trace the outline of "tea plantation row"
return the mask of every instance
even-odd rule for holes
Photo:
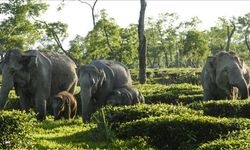
[[[250,100],[238,100],[228,101],[230,100],[202,102],[202,89],[200,86],[188,84],[173,84],[168,86],[159,84],[152,84],[138,85],[136,86],[144,95],[147,104],[143,104],[132,106],[117,107],[107,106],[95,113],[91,119],[92,123],[88,125],[82,124],[80,116],[76,120],[64,121],[55,121],[50,117],[46,122],[35,122],[32,118],[33,114],[25,114],[21,112],[2,112],[0,123],[0,131],[6,131],[1,134],[0,140],[2,138],[0,148],[4,149],[9,147],[16,148],[59,149],[94,149],[98,148],[105,149],[202,149],[237,149],[250,149],[250,136],[250,108]],[[12,93],[10,93],[11,100],[7,105],[8,109],[18,108],[20,107],[16,96]],[[9,130],[6,130],[6,125],[10,125]],[[15,131],[10,127],[16,127]]]

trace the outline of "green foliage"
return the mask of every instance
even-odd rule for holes
[[[230,117],[239,118],[241,117],[246,118],[250,118],[250,100],[225,100],[213,101],[213,100],[211,101],[203,102],[191,104],[190,105],[189,107],[195,109],[199,110],[203,110],[204,114],[207,115],[219,117]]]
[[[6,104],[5,107],[6,110],[21,109],[20,100],[19,102],[19,97],[17,96],[16,95],[14,90],[11,90],[9,93],[8,97],[9,99]]]
[[[87,36],[83,39],[84,41],[84,49],[82,49],[83,57],[84,60],[83,63],[88,63],[92,61],[94,59],[110,59],[114,60],[119,61],[127,65],[131,65],[136,63],[137,61],[137,51],[138,43],[137,30],[137,26],[135,25],[130,25],[130,26],[126,28],[122,28],[118,26],[114,19],[109,17],[105,10],[102,10],[100,14],[100,18],[97,22],[96,25],[93,30],[89,32]],[[74,47],[70,48],[74,50]],[[70,45],[73,46],[75,45]]]
[[[84,45],[85,47],[84,42],[84,38],[79,35],[78,35],[71,41],[70,42],[70,47],[69,51],[68,51],[72,58],[74,58],[74,60],[76,60],[78,64],[83,64],[83,60],[82,57],[83,59],[84,47],[85,49]]]
[[[145,136],[150,138],[149,142],[151,144],[159,149],[192,149],[196,148],[200,144],[208,141],[213,140],[227,134],[230,131],[244,129],[249,127],[250,120],[242,119],[230,119],[224,118],[218,119],[220,118],[202,116],[190,115],[182,115],[184,116],[176,115],[167,115],[169,116],[154,117],[146,118],[139,120],[122,124],[117,132],[118,136],[125,139],[130,138],[134,136]]]
[[[144,138],[137,137],[127,140],[123,140],[115,138],[114,140],[110,141],[105,138],[105,133],[100,131],[95,124],[83,124],[81,119],[82,118],[78,117],[73,120],[62,120],[54,121],[52,117],[49,117],[46,121],[42,122],[38,122],[35,126],[35,132],[33,133],[34,137],[34,142],[32,143],[35,149],[149,149],[150,147],[147,142]]]
[[[61,52],[62,52],[61,47],[63,45],[58,44],[58,42],[64,41],[67,36],[68,36],[67,31],[68,25],[59,21],[50,23],[48,23],[41,21],[37,21],[37,25],[39,26],[39,31],[42,38],[37,41],[41,44],[38,47],[39,50],[44,51]]]
[[[16,148],[18,149],[23,148],[27,148],[31,143],[33,139],[31,135],[33,128],[34,121],[35,117],[34,113],[31,113],[27,114],[23,112],[19,111],[1,111],[0,114],[0,148],[3,149],[11,149]]]
[[[140,90],[138,91],[141,91],[145,98],[145,102],[148,103],[157,103],[162,102],[160,103],[177,104],[179,103],[186,104],[196,101],[199,101],[203,99],[202,89],[201,86],[194,85],[188,84],[173,84],[166,86],[167,85],[155,84],[145,84],[143,85],[136,85],[134,86]]]
[[[105,117],[107,125],[108,124],[114,129],[118,127],[122,123],[133,121],[144,118],[147,118],[153,116],[166,116],[172,114],[183,115],[187,114],[202,115],[201,111],[195,111],[182,106],[178,106],[165,104],[137,104],[139,105],[128,106],[118,107],[114,107],[110,105],[109,105],[94,113],[92,120],[98,124],[98,126],[103,126],[105,125],[103,121],[97,121],[99,120],[103,120],[103,112],[105,112]]]
[[[156,83],[169,85],[170,84],[177,84],[186,83],[198,85],[201,85],[200,76],[201,72],[201,68],[164,68],[158,69],[160,68],[155,68],[153,69],[151,68],[146,70],[147,79],[147,83],[150,84],[154,84]],[[133,81],[138,81],[138,70],[136,69],[131,69],[130,71]]]
[[[246,130],[234,131],[226,136],[226,138],[220,138],[210,142],[203,144],[200,146],[199,146],[198,150],[212,150],[210,149],[217,150],[225,149],[230,150],[245,150],[250,149],[250,130],[248,129]]]
[[[181,50],[181,56],[182,54],[185,58],[187,62],[187,66],[196,67],[200,67],[204,64],[203,63],[210,54],[209,48],[208,47],[208,43],[206,39],[205,33],[197,31],[188,31],[186,37],[186,38],[184,41],[184,47],[182,52]]]
[[[9,0],[8,2],[4,2],[0,4],[0,14],[6,15],[6,16],[0,24],[0,41],[1,49],[6,51],[10,48],[14,48],[13,47],[22,49],[22,50],[26,49],[35,43],[40,37],[37,24],[30,21],[30,17],[38,17],[43,12],[47,9],[47,4],[43,3],[39,1],[31,0],[24,1],[16,0]]]

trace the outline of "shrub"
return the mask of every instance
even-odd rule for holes
[[[18,149],[22,148],[26,148],[30,143],[32,139],[31,137],[31,133],[33,124],[34,119],[35,121],[35,117],[34,113],[31,113],[27,114],[23,112],[15,110],[11,111],[1,111],[0,114],[0,149],[18,148]]]
[[[250,130],[248,129],[246,130],[235,131],[231,133],[230,133],[224,138],[217,139],[213,141],[203,144],[197,149],[199,150],[211,150],[209,149],[218,150],[224,149],[231,150],[245,150],[250,149]]]
[[[219,117],[237,117],[235,118],[241,117],[246,118],[250,118],[250,100],[222,100],[216,101],[213,100],[209,101],[190,104],[189,107],[195,109],[199,110],[203,110],[204,114],[207,115]]]
[[[9,93],[8,97],[9,99],[6,104],[5,106],[5,110],[14,110],[12,109],[20,110],[21,108],[20,101],[19,100],[19,96],[16,96],[14,89],[13,91],[12,89]]]
[[[99,110],[92,115],[96,118],[94,119],[92,116],[92,120],[104,120],[101,118],[103,118],[102,111],[105,113],[105,118],[108,124],[113,126],[112,127],[112,128],[116,128],[122,123],[132,121],[143,118],[154,116],[158,116],[174,114],[183,115],[187,114],[202,115],[201,111],[197,111],[190,109],[186,108],[188,107],[170,105],[166,104],[140,104],[136,105],[130,106],[117,107],[113,107],[109,105],[103,108],[102,110],[103,111]],[[102,122],[99,122],[99,126],[101,126]]]
[[[121,124],[117,132],[118,137],[128,139],[134,136],[138,136],[149,137],[149,141],[151,145],[159,149],[192,149],[197,148],[199,144],[218,138],[221,136],[225,135],[230,131],[244,129],[250,127],[250,120],[246,119],[233,119],[209,117],[205,116],[189,115],[179,116],[181,115],[171,115],[167,116],[155,117],[146,118],[139,120],[134,121]]]
[[[167,85],[155,84],[146,84],[142,85],[135,85],[135,87],[136,87],[141,91],[145,98],[145,102],[148,103],[157,103],[162,102],[160,103],[177,104],[179,103],[186,104],[196,101],[199,101],[203,99],[202,89],[201,86],[194,85],[188,84],[173,84],[166,86]]]
[[[201,68],[164,68],[158,69],[160,68],[156,68],[152,69],[147,69],[146,71],[147,79],[147,83],[150,84],[157,84],[155,83],[164,84],[178,84],[187,83],[199,85],[201,84],[200,81]],[[138,70],[134,69],[132,69],[131,71],[130,69],[132,79],[136,82],[138,81]]]

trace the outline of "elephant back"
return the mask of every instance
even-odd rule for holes
[[[107,76],[113,76],[111,77],[114,82],[114,89],[126,86],[132,86],[132,81],[130,73],[127,67],[123,64],[119,62],[117,62],[110,60],[97,60],[92,62],[92,64],[96,66],[99,69],[105,69],[105,73],[109,75]]]
[[[78,79],[77,78],[76,69],[77,67],[73,60],[72,60],[67,56],[63,54],[55,53],[51,52],[47,52],[42,54],[47,57],[50,61],[51,63],[51,67],[52,73],[51,71],[52,76],[51,91],[51,95],[54,95],[60,92],[61,91],[67,91],[73,94],[74,90],[72,91],[70,91],[73,84],[73,83],[77,82]]]

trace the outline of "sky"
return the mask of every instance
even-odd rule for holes
[[[229,18],[233,16],[242,16],[250,12],[250,0],[147,0],[146,17],[157,17],[161,13],[176,13],[180,16],[180,20],[188,20],[197,15],[202,22],[200,25],[200,29],[209,29],[209,27],[214,26],[219,17],[225,16]],[[64,23],[68,24],[68,32],[69,36],[64,42],[63,40],[63,45],[68,46],[70,40],[74,39],[74,37],[78,34],[82,36],[86,36],[88,32],[93,29],[93,25],[92,21],[91,10],[89,6],[80,2],[77,0],[64,0],[64,6],[61,11],[57,11],[58,6],[60,5],[63,0],[42,0],[50,5],[49,9],[38,19],[45,20],[49,22],[53,22],[60,21]],[[138,23],[140,7],[140,0],[98,0],[95,9],[95,13],[98,13],[100,10],[105,9],[109,16],[115,19],[118,25],[122,27],[126,27],[132,23]],[[94,2],[94,0],[81,0],[91,4],[91,6]],[[0,19],[5,17],[1,16],[0,15]],[[6,0],[0,0],[1,2]]]
[[[219,17],[225,16],[229,18],[233,16],[242,16],[250,12],[250,1],[246,1],[239,0],[235,1],[231,0],[230,1],[222,0],[213,0],[207,1],[203,0],[199,1],[195,0],[147,0],[146,17],[157,17],[159,13],[177,13],[180,17],[181,20],[188,20],[192,17],[197,16],[202,20],[202,24],[200,26],[201,29],[209,29],[209,27],[214,26]],[[82,36],[86,36],[89,31],[92,30],[93,26],[90,6],[83,4],[76,0],[65,0],[63,9],[58,12],[57,9],[60,4],[61,0],[48,0],[44,1],[50,5],[48,10],[45,14],[41,16],[42,19],[50,22],[61,21],[68,24],[68,28],[69,36],[63,43],[64,45],[68,45],[68,41],[71,40],[78,34]],[[140,7],[140,0],[99,0],[96,5],[95,9],[95,13],[97,13],[102,9],[106,9],[108,15],[116,20],[117,24],[122,27],[126,27],[132,23],[138,23]],[[94,0],[87,0],[88,3],[93,4]]]

